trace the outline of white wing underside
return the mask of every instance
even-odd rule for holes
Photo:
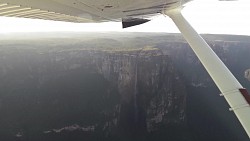
[[[158,14],[161,14],[163,10],[173,9],[182,5],[191,0],[128,0],[68,0],[0,0],[0,16],[13,17],[18,17],[38,19],[52,20],[59,21],[74,22],[85,23],[94,22],[117,21],[121,21],[122,18],[149,18]]]

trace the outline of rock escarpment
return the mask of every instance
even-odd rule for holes
[[[43,37],[27,39],[23,36],[21,41],[16,38],[9,40],[1,40],[0,51],[0,140],[10,141],[23,140],[59,141],[86,140],[94,141],[105,140],[125,141],[130,140],[161,141],[165,140],[186,141],[200,140],[205,141],[219,141],[223,140],[232,141],[238,140],[247,141],[247,136],[233,113],[228,111],[229,107],[223,97],[219,97],[219,91],[186,42],[177,34],[151,34],[125,33],[75,34],[66,33],[47,36]],[[250,45],[248,36],[205,35],[205,38],[213,49],[241,83],[245,87],[250,89],[249,76]]]
[[[124,138],[131,139],[135,137],[143,138],[148,134],[162,130],[167,128],[171,125],[184,126],[186,115],[185,109],[186,101],[186,92],[185,87],[170,58],[162,53],[160,49],[151,48],[123,51],[109,51],[77,49],[62,50],[56,49],[45,52],[38,52],[34,50],[29,51],[15,48],[10,52],[3,49],[1,52],[0,68],[1,82],[1,109],[2,113],[0,117],[2,127],[0,133],[6,135],[0,136],[10,140],[20,139],[21,140],[33,139],[38,140],[44,139],[48,140],[53,139],[59,140],[84,139],[96,140],[101,137],[105,139],[119,139]]]

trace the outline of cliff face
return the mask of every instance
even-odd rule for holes
[[[187,89],[187,119],[189,128],[197,139],[205,141],[214,140],[237,140],[246,141],[248,140],[244,130],[242,128],[234,114],[234,113],[229,111],[229,106],[226,102],[224,98],[219,96],[220,92],[204,68],[187,43],[183,42],[169,42],[164,45],[159,43],[157,47],[163,50],[164,54],[168,54],[173,61],[177,71],[178,70],[182,77]],[[249,40],[241,41],[213,40],[207,40],[208,43],[215,52],[226,65],[243,86],[249,90],[250,90],[249,76],[249,72],[250,64],[248,60],[250,60],[250,45]]]
[[[220,93],[203,67],[186,42],[178,35],[144,35],[133,38],[128,38],[124,35],[108,37],[104,34],[100,35],[90,34],[95,39],[78,39],[83,36],[77,35],[76,39],[61,37],[33,40],[1,41],[0,50],[0,140],[12,141],[17,140],[25,141],[30,140],[62,141],[83,140],[119,140],[123,141],[132,140],[146,140],[150,141],[175,140],[186,141],[201,140],[206,141],[213,140],[244,141],[248,139],[233,113],[228,111],[228,106],[223,97],[218,97]],[[249,76],[250,45],[245,38],[239,41],[233,40],[231,36],[211,36],[205,36],[212,48],[225,63],[237,78],[246,88],[250,89]],[[96,36],[103,38],[97,40]],[[236,40],[242,39],[237,36]]]
[[[203,87],[214,86],[213,82],[208,74],[192,50],[186,42],[169,42],[164,44],[159,44],[157,47],[163,50],[164,54],[169,55],[172,60],[177,68],[185,78],[187,84],[199,87]],[[248,80],[247,80],[249,76],[248,73],[250,66],[249,60],[250,58],[249,54],[250,54],[250,42],[236,41],[211,40],[207,40],[208,43],[215,52],[219,57],[226,65],[232,72],[241,83],[246,87],[250,87]]]
[[[185,110],[186,100],[186,92],[184,84],[176,71],[170,58],[162,53],[159,49],[154,48],[150,48],[128,51],[107,51],[70,49],[68,50],[54,49],[44,52],[37,52],[37,50],[28,50],[19,48],[12,48],[11,51],[5,48],[1,52],[0,70],[1,78],[1,113],[0,120],[2,127],[0,132],[3,139],[12,140],[18,139],[23,140],[31,139],[39,140],[43,139],[50,140],[58,139],[62,140],[79,139],[90,139],[94,140],[100,137],[109,139],[114,138],[131,138],[136,136],[140,137],[151,132],[159,131],[162,127],[167,128],[169,124],[178,125],[184,125],[186,116]]]
[[[173,64],[169,57],[163,54],[159,49],[154,48],[152,49],[143,49],[136,51],[111,53],[105,54],[101,61],[96,62],[101,62],[98,68],[98,72],[104,76],[106,80],[110,81],[118,90],[119,96],[121,97],[120,118],[121,131],[125,129],[136,133],[145,130],[145,126],[147,132],[158,130],[159,126],[165,126],[169,123],[176,123],[183,124],[185,117],[185,86],[181,81],[173,66]]]

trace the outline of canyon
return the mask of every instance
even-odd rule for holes
[[[178,141],[201,140],[237,140],[244,141],[248,139],[237,119],[233,113],[229,111],[229,107],[209,76],[193,52],[180,34],[148,33],[81,33],[45,34],[39,35],[31,33],[35,35],[6,35],[1,39],[0,50],[0,126],[0,139],[8,141],[21,140],[73,141],[84,140],[136,140],[174,140]],[[250,63],[250,37],[246,36],[220,35],[203,35],[207,42],[242,84],[246,88],[250,89],[249,75]]]

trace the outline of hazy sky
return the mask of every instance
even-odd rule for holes
[[[186,18],[193,26],[199,33],[208,33],[227,34],[231,34],[250,35],[250,0],[227,1],[207,0],[194,0],[186,5],[182,13]],[[161,16],[153,18],[153,20],[143,25],[137,26],[131,28],[125,29],[121,29],[121,23],[112,23],[90,24],[69,23],[63,22],[58,22],[42,20],[37,20],[18,18],[14,18],[0,17],[0,32],[30,32],[45,31],[43,32],[52,31],[128,31],[151,32],[179,32],[171,20],[168,17]]]

